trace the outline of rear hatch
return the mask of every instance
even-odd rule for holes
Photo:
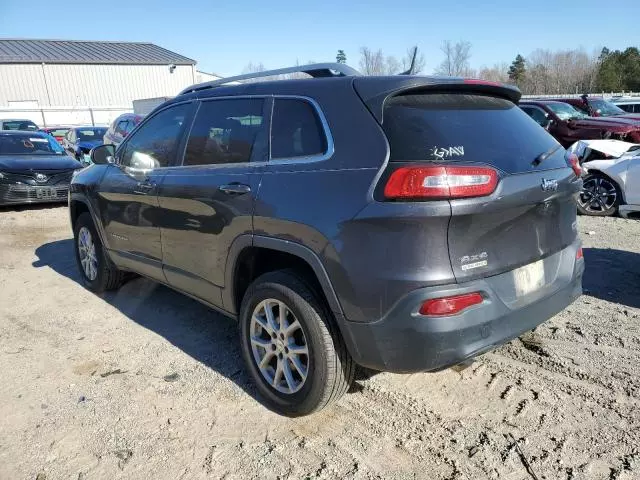
[[[424,171],[433,171],[432,166],[446,166],[446,176],[420,180],[426,186],[429,181],[438,182],[444,177],[451,187],[450,194],[443,193],[440,199],[447,198],[452,209],[448,230],[448,242],[451,265],[458,282],[500,274],[548,257],[570,245],[577,238],[575,195],[582,184],[565,159],[565,151],[556,140],[504,95],[470,90],[457,91],[453,85],[443,90],[413,90],[386,98],[382,126],[390,143],[390,160],[386,177],[393,176],[393,171],[402,168],[416,169],[413,165],[429,167]],[[493,170],[496,174],[495,185],[489,191],[455,190],[463,194],[454,194],[454,175],[468,174],[459,181],[492,181]],[[402,201],[430,201],[429,197],[399,200]]]

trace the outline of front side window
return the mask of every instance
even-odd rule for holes
[[[175,157],[177,147],[180,141],[181,131],[189,110],[189,104],[179,104],[168,108],[160,112],[143,125],[129,140],[125,146],[120,162],[121,165],[134,169],[150,170],[150,169],[166,167],[170,165]]]
[[[202,165],[244,163],[251,161],[252,154],[258,134],[263,127],[263,99],[229,99],[202,102],[199,108],[194,122],[190,132],[184,159],[183,165]]]
[[[275,98],[271,132],[271,158],[275,159],[303,157],[325,154],[327,148],[327,140],[321,122],[315,109],[309,102],[299,99],[283,99]]]

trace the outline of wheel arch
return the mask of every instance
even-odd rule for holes
[[[102,223],[100,221],[91,203],[87,197],[80,193],[75,192],[71,194],[69,201],[69,212],[72,230],[74,230],[77,219],[81,214],[85,212],[90,214],[103,246],[109,250],[109,247]]]
[[[326,299],[328,307],[336,314],[342,317],[343,312],[328,275],[319,257],[312,250],[301,244],[281,239],[256,235],[242,235],[235,240],[230,249],[225,268],[225,287],[223,291],[223,304],[226,310],[237,315],[239,311],[239,304],[248,285],[238,281],[242,273],[241,269],[247,260],[247,256],[259,255],[262,259],[264,254],[273,256],[272,267],[263,271],[259,269],[259,273],[298,266],[313,276],[312,280]],[[276,268],[279,260],[283,262],[281,268]],[[249,277],[254,278],[255,274]]]

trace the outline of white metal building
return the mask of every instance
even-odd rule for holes
[[[131,106],[134,99],[174,96],[187,86],[215,76],[196,71],[196,61],[150,43],[48,40],[0,39],[0,107],[27,108],[93,106]]]

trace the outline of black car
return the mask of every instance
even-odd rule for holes
[[[66,155],[62,147],[50,135],[40,132],[8,131],[0,131],[0,205],[45,202],[62,202],[67,201],[69,185],[75,171],[81,168],[80,163]]]
[[[96,292],[119,287],[130,270],[170,286],[239,321],[240,343],[247,369],[269,406],[288,415],[303,415],[322,408],[346,393],[357,365],[392,372],[436,371],[461,363],[530,330],[565,308],[580,295],[584,262],[577,232],[575,197],[583,184],[565,158],[565,150],[516,105],[521,95],[517,88],[473,80],[411,76],[367,77],[342,64],[321,64],[246,75],[193,86],[153,111],[116,149],[111,145],[98,146],[92,154],[95,165],[79,173],[72,182],[69,206],[77,261],[85,285]],[[226,85],[234,81],[301,71],[315,78]]]

